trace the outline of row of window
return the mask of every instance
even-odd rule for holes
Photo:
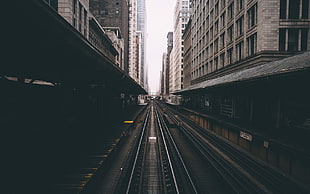
[[[194,79],[217,70],[224,67],[224,66],[229,65],[242,60],[247,56],[247,57],[255,55],[257,51],[257,34],[255,33],[246,39],[246,45],[247,43],[246,52],[245,54],[245,49],[244,42],[242,41],[240,42],[234,47],[227,49],[226,53],[224,52],[219,55],[219,58],[218,56],[212,57],[217,52],[218,46],[218,39],[214,41],[214,44],[209,44],[211,45],[204,50],[198,57],[194,59],[192,67],[194,70],[192,73],[192,79]],[[194,68],[198,65],[196,64],[205,64],[198,67],[200,68]],[[209,63],[204,61],[208,61],[209,58]]]
[[[308,36],[308,30],[307,28],[303,29],[291,28],[280,28],[279,31],[279,50],[282,51],[296,52],[297,51],[303,51],[307,50]]]
[[[197,42],[197,40],[201,37],[205,38],[204,34],[202,34],[206,31],[204,30],[207,29],[206,36],[206,42],[210,41],[208,36],[210,36],[211,41],[213,37],[218,34],[218,32],[226,26],[226,19],[225,21],[226,16],[226,12],[224,10],[220,18],[220,22],[219,20],[215,21],[213,26],[212,24],[209,29],[208,31],[209,23],[209,18],[207,17],[202,26],[200,26],[196,34],[194,32],[193,42]],[[248,10],[246,15],[247,19],[247,29],[250,29],[254,27],[257,23],[257,4],[255,4],[249,9]],[[236,21],[236,34],[237,36],[241,36],[244,32],[244,15],[241,15]],[[234,25],[232,25],[228,27],[228,33],[232,40],[233,30]]]
[[[280,0],[280,19],[308,19],[309,5],[309,0]]]
[[[207,6],[195,5],[195,11],[193,17],[193,29],[192,27],[193,37],[192,41],[193,43],[193,56],[191,78],[195,79],[204,75],[215,71],[227,65],[238,62],[257,53],[257,34],[255,28],[257,26],[258,10],[257,2],[253,2],[241,0],[235,0],[227,1],[228,4],[226,8],[226,0],[221,1],[203,0],[200,2],[206,2]],[[279,35],[278,44],[279,51],[285,51],[294,52],[307,50],[308,38],[308,28],[303,29],[299,28],[295,28],[291,27],[283,28],[279,28]],[[309,0],[279,0],[280,6],[280,19],[308,19]],[[240,12],[244,7],[245,2],[252,5],[247,10]],[[230,21],[237,15],[238,18],[234,19],[235,23]],[[215,2],[214,7],[210,4]],[[217,14],[221,14],[218,18],[217,18]],[[217,20],[213,22],[213,17]],[[237,44],[232,45],[233,41]],[[248,31],[244,34],[246,29]]]
[[[280,19],[308,19],[309,15],[309,0],[280,0]],[[197,11],[203,12],[203,14],[208,14],[209,10],[211,9],[210,15],[212,20],[213,16],[217,17],[219,14],[219,10],[221,10],[225,9],[226,5],[226,0],[221,0],[216,2],[214,6],[214,12],[212,8],[213,8],[214,0],[210,0],[205,3],[204,7],[204,2],[200,1],[201,2],[196,5],[197,9]],[[239,11],[243,10],[244,8],[245,0],[235,0],[235,2],[231,1],[227,8],[228,12],[228,18],[232,18],[234,14],[234,10]],[[194,16],[198,17],[197,13],[194,13]],[[195,20],[198,18],[194,18]],[[198,16],[201,17],[202,15]],[[236,8],[235,6],[236,3]]]
[[[193,52],[194,56],[199,52],[210,42],[211,42],[209,48],[210,46],[211,53],[213,53],[213,44],[214,46],[214,52],[216,53],[220,50],[218,49],[222,49],[227,45],[228,45],[233,42],[233,40],[239,37],[243,34],[243,27],[242,29],[243,23],[243,17],[242,17],[237,21],[236,25],[236,29],[237,33],[236,34],[236,38],[234,35],[234,24],[228,27],[226,33],[225,31],[221,34],[220,34],[218,38],[216,38],[212,43],[210,39],[209,41],[209,35],[211,39],[213,36],[213,32],[211,27],[210,33],[208,32],[207,31],[206,36],[202,37],[204,38],[198,42],[194,47]],[[197,66],[199,64],[198,62]],[[227,37],[226,35],[227,33]]]
[[[215,63],[211,62],[212,65],[204,71],[197,69],[197,67],[202,65],[204,60],[201,59],[205,59],[209,57],[209,51],[210,53],[210,58],[215,53],[219,52],[219,49],[223,49],[227,45],[233,42],[233,40],[243,35],[244,31],[244,15],[240,16],[236,21],[236,23],[229,26],[226,31],[225,31],[219,35],[219,38],[217,38],[207,47],[205,51],[201,52],[202,49],[218,34],[219,30],[219,22],[220,20],[220,27],[224,28],[226,24],[226,10],[221,15],[219,20],[218,19],[206,34],[202,36],[202,38],[195,46],[195,33],[193,41],[194,43],[193,55],[196,56],[193,62],[194,69],[196,66],[196,73],[193,72],[194,75],[201,76],[199,72],[203,72],[208,73],[218,69],[219,66],[217,65],[219,60],[215,58],[214,62]],[[246,15],[247,19],[248,29],[252,29],[257,23],[257,3],[249,8]],[[256,34],[247,39],[248,45],[248,56],[255,54],[257,50],[256,38]],[[243,57],[243,42],[236,45],[236,54],[235,61],[240,61]],[[243,1],[236,1],[236,9],[239,10],[243,9]],[[229,6],[231,11],[227,17],[233,17],[234,0],[229,5]],[[229,64],[233,62],[233,58],[229,57],[232,53],[232,49],[228,51],[227,58],[228,56],[227,63]],[[222,54],[220,58],[220,62],[224,64],[225,60],[225,54]],[[221,6],[225,7],[225,1],[221,1]],[[208,17],[205,22],[209,25]],[[202,35],[198,32],[198,37]],[[219,1],[215,6],[217,8]],[[196,55],[200,52],[199,56]],[[222,68],[225,65],[221,65]],[[204,56],[203,58],[200,56]],[[206,70],[209,69],[210,71]]]
[[[196,8],[193,14],[193,20],[198,21],[198,23],[201,23],[201,20],[205,20],[203,19],[208,15],[210,16],[210,20],[211,22],[215,20],[219,15],[221,12],[221,10],[225,10],[226,8],[226,0],[221,0],[216,2],[216,3],[213,8],[213,0],[210,0],[205,3],[199,2],[201,3],[196,5]],[[236,1],[231,1],[227,7],[228,15],[229,18],[233,18],[234,14],[234,10],[237,13],[244,9],[244,0],[234,0]],[[198,14],[199,12],[199,16]]]

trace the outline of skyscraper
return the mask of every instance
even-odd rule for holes
[[[129,19],[128,18],[129,4],[128,0],[89,0],[89,5],[91,13],[93,14],[98,21],[102,27],[115,28],[115,27],[120,29],[121,37],[123,38],[124,46],[124,71],[128,73],[129,69],[128,68],[129,64],[128,63],[128,51],[129,53],[128,39],[129,35],[128,34],[128,23]]]
[[[137,34],[139,35],[140,39],[140,51],[139,58],[140,56],[139,63],[139,80],[141,84],[145,88],[146,81],[147,77],[146,76],[147,74],[146,69],[147,71],[146,64],[146,60],[145,51],[146,45],[145,47],[146,41],[145,37],[146,21],[146,11],[145,0],[137,0]]]
[[[177,0],[175,8],[174,18],[173,47],[172,52],[170,56],[170,85],[169,87],[170,93],[175,91],[180,90],[183,88],[183,53],[184,55],[183,46],[183,35],[185,27],[191,15],[191,0]]]

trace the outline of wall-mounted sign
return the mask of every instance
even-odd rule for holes
[[[240,131],[240,137],[249,141],[252,141],[252,135],[244,132]]]

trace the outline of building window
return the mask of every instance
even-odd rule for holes
[[[302,10],[301,8],[302,12],[302,19],[309,19],[308,16],[309,18],[308,14],[309,8],[308,10],[309,6],[309,0],[303,0],[302,3]]]
[[[220,63],[222,69],[225,65],[225,53],[222,53],[220,56]]]
[[[236,61],[238,61],[242,60],[243,56],[243,42],[240,42],[240,43],[236,45]]]
[[[284,51],[286,50],[285,46],[286,38],[286,29],[280,28],[279,31],[279,51]]]
[[[279,29],[279,50],[282,51],[287,51],[291,52],[304,51],[308,49],[307,47],[308,39],[308,29],[300,29],[292,28],[286,29],[283,28]]]
[[[220,49],[221,49],[225,47],[225,32],[221,34],[220,37]]]
[[[243,9],[243,0],[237,0],[237,10],[239,11]]]
[[[76,10],[77,0],[73,0],[72,8],[73,10],[73,25],[75,28],[77,24],[76,23],[76,19],[77,11]]]
[[[214,71],[218,70],[218,58],[217,56],[214,60]]]
[[[308,42],[308,29],[301,29],[301,50],[304,51],[308,50],[307,46]]]
[[[243,33],[243,16],[239,18],[236,23],[237,27],[237,36],[241,36]]]
[[[223,13],[220,18],[221,22],[221,29],[225,27],[225,20],[226,12],[223,12]]]
[[[281,0],[280,3],[280,19],[308,19],[309,1],[310,0]]]
[[[227,50],[227,62],[228,64],[232,64],[233,62],[233,48],[231,48]]]
[[[217,53],[218,51],[218,37],[214,42],[214,52]]]
[[[58,11],[58,0],[45,0],[49,5],[57,11]]]
[[[84,10],[84,36],[88,35],[87,34],[87,23],[88,19],[87,16],[87,12],[88,11]]]
[[[297,32],[300,30],[296,29],[288,29],[288,51],[294,51],[294,52],[298,51],[298,37],[299,33]]]
[[[78,19],[79,17],[79,22],[78,27],[79,25],[79,31],[82,32],[82,15],[83,11],[82,13],[83,8],[81,4],[79,2],[79,15]]]
[[[248,29],[250,29],[257,24],[257,4],[255,4],[255,5],[251,7],[248,11]]]
[[[290,0],[289,3],[289,19],[298,19],[299,17],[299,13],[300,5],[299,7],[300,1],[301,0]]]
[[[234,14],[234,3],[232,2],[228,7],[228,18],[231,19],[233,18]]]
[[[215,15],[214,14],[215,18],[218,16],[219,16],[219,7],[217,2],[215,5],[214,11],[215,9],[214,13]]]
[[[292,51],[294,52],[298,51],[298,42],[299,30],[297,29],[288,29],[288,51]]]
[[[228,29],[227,31],[228,35],[228,43],[231,43],[233,40],[233,25],[231,25]]]
[[[218,34],[218,28],[219,24],[218,20],[217,20],[214,25],[214,33],[215,35]]]
[[[254,55],[257,51],[257,35],[256,33],[254,34],[248,38],[247,37],[248,49],[248,56],[250,56]]]
[[[286,5],[287,1],[288,0],[281,0],[280,3],[280,19],[286,19],[286,11],[287,3]]]
[[[210,72],[213,72],[213,61],[211,59],[210,64]]]

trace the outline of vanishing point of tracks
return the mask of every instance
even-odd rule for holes
[[[191,179],[181,156],[167,127],[164,121],[162,114],[155,103],[152,103],[148,108],[139,139],[137,144],[134,158],[126,190],[126,193],[197,193],[196,189]]]

